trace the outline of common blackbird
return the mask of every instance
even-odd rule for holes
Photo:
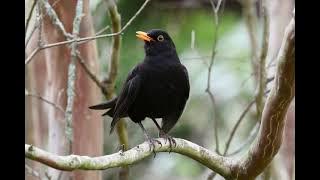
[[[111,128],[110,133],[112,133],[116,124],[120,118],[129,117],[133,122],[138,123],[150,145],[154,148],[154,142],[158,142],[161,146],[161,143],[150,137],[141,122],[147,117],[153,120],[159,131],[159,136],[168,140],[172,149],[172,144],[176,144],[172,137],[168,135],[168,133],[176,123],[180,117],[183,111],[188,98],[190,89],[187,69],[181,63],[177,54],[175,46],[167,32],[159,29],[154,29],[147,32],[138,31],[136,36],[144,42],[145,57],[143,61],[134,67],[132,71],[129,73],[118,97],[104,103],[89,107],[91,109],[110,109],[102,115],[112,116]],[[162,118],[161,128],[155,118]]]

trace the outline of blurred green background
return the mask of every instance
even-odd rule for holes
[[[216,146],[214,135],[214,125],[213,120],[215,116],[209,96],[205,91],[207,85],[208,67],[212,52],[213,41],[216,28],[214,24],[214,17],[210,3],[201,1],[189,1],[194,3],[187,4],[182,1],[150,1],[143,11],[126,30],[122,37],[122,41],[119,71],[116,87],[118,92],[127,74],[144,57],[143,42],[136,39],[135,32],[139,30],[147,31],[156,27],[167,31],[175,43],[181,61],[187,68],[189,73],[191,89],[190,96],[184,112],[177,124],[170,133],[175,137],[184,138],[207,148],[214,150]],[[233,126],[248,103],[253,99],[254,91],[252,73],[250,61],[250,47],[249,38],[245,23],[241,13],[241,6],[234,2],[226,4],[224,11],[219,18],[218,41],[215,60],[212,71],[211,88],[216,101],[216,111],[222,116],[218,119],[218,130],[220,145],[220,151],[224,150],[226,141]],[[153,156],[135,165],[130,167],[130,179],[139,180],[156,178],[157,179],[179,179],[183,180],[200,179],[206,179],[209,170],[193,160],[174,153],[158,153],[154,160]],[[255,116],[255,108],[252,108],[238,130],[228,151],[231,152],[242,144],[249,134],[256,121]],[[100,0],[91,0],[91,9],[96,32],[111,23],[106,10],[105,2]],[[118,1],[118,10],[122,18],[122,27],[140,7],[144,1]],[[102,65],[101,73],[106,74],[110,52],[111,38],[98,39],[99,60]],[[127,119],[130,148],[144,141],[143,134],[136,124]],[[118,142],[116,133],[109,135],[107,130],[105,137],[105,154],[118,151]],[[156,137],[158,132],[151,120],[147,119],[143,122],[149,133]],[[104,180],[117,179],[119,169],[112,169],[104,172]],[[191,44],[191,35],[193,30],[195,34],[194,49]],[[110,128],[110,119],[106,118],[106,128]]]

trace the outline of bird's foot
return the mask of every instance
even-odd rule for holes
[[[175,142],[174,138],[167,134],[162,131],[160,131],[159,136],[160,137],[165,139],[165,144],[168,140],[169,142],[169,147],[170,149],[169,154],[172,150],[173,145],[172,147],[173,144],[174,146],[175,148],[176,146],[176,140]]]
[[[123,154],[125,150],[125,145],[123,144],[118,147],[120,155],[123,156],[125,154]]]
[[[154,151],[155,147],[155,143],[158,143],[161,147],[162,145],[160,141],[153,138],[147,137],[147,141],[149,145],[150,150],[149,148],[150,152],[152,150],[154,154],[154,159],[156,156],[156,152]]]

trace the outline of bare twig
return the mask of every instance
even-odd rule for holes
[[[225,149],[223,155],[227,155],[226,154],[228,150],[234,135],[240,124],[244,118],[245,116],[252,106],[256,101],[254,100],[250,102],[242,113],[239,118],[236,122],[236,123],[233,128],[230,134],[227,142],[226,143]]]
[[[29,25],[33,12],[37,2],[37,0],[33,0],[33,1],[30,11],[28,15],[28,17],[26,21],[25,34],[26,35]]]
[[[63,113],[64,113],[64,112],[63,108],[59,106],[55,103],[45,98],[38,94],[32,93],[31,93],[27,90],[25,90],[25,95],[28,96],[36,98],[48,104],[53,106],[55,108]]]
[[[245,146],[253,141],[259,129],[260,121],[258,121],[257,120],[256,125],[251,132],[249,136],[246,140],[238,149],[231,153],[227,155],[231,142],[232,141],[236,131],[240,126],[240,125],[246,114],[247,114],[254,103],[256,103],[256,99],[253,99],[246,107],[239,117],[231,132],[226,143],[224,151],[222,155],[225,156],[231,156],[236,154],[240,152]],[[213,171],[208,177],[207,179],[209,180],[213,179],[216,175],[215,171],[214,173]],[[267,91],[263,94],[266,94],[270,91]]]
[[[72,43],[71,46],[71,58],[70,63],[68,69],[67,91],[67,102],[65,115],[66,121],[66,133],[67,137],[71,143],[73,139],[72,120],[73,116],[72,114],[73,110],[74,100],[75,93],[74,95],[76,76],[76,70],[77,50],[77,43]],[[77,38],[79,33],[80,29],[81,20],[83,16],[83,2],[82,0],[78,0],[76,6],[76,12],[75,17],[73,23],[73,28],[72,33],[74,38]]]
[[[218,17],[219,10],[222,0],[218,0],[218,5],[216,7],[213,1],[214,0],[210,0],[210,1],[214,15],[214,19],[215,29],[213,42],[211,59],[209,64],[208,71],[207,86],[205,91],[208,93],[213,106],[214,116],[214,128],[216,147],[216,151],[219,155],[220,153],[219,146],[218,127],[218,117],[222,117],[218,115],[218,111],[216,109],[216,104],[214,96],[211,90],[211,78],[212,68],[213,66],[216,53],[216,47],[218,39],[219,21],[219,15]]]
[[[258,47],[257,28],[257,15],[255,9],[255,0],[240,0],[241,4],[242,4],[245,21],[247,26],[249,35],[251,50],[251,62],[252,68],[256,82],[258,82],[258,58]]]
[[[37,15],[39,19],[38,20],[39,24],[38,25],[38,40],[37,44],[39,48],[40,47],[43,45],[42,38],[42,28],[41,15],[43,14],[42,11],[41,5],[42,4],[38,3],[38,9],[37,13],[38,13]]]
[[[248,79],[249,81],[251,77],[252,78],[254,75],[254,73],[252,73],[249,75],[250,76],[245,79],[245,81],[244,79],[240,86],[241,87],[243,87],[248,81]],[[274,64],[270,66],[267,66],[267,69],[272,67],[276,65],[277,64]],[[268,84],[269,83],[268,79],[269,80],[268,78],[266,83]]]
[[[68,44],[76,42],[78,43],[81,42],[89,42],[89,41],[101,38],[117,36],[121,35],[126,29],[141,12],[145,7],[150,0],[146,0],[140,8],[136,13],[126,24],[119,32],[94,36],[87,37],[81,38],[72,39],[55,43],[44,45],[38,49],[36,49],[27,57],[25,61],[25,65],[27,65],[31,61],[35,54],[39,52],[41,50],[54,47]]]
[[[78,61],[79,62],[81,66],[89,76],[102,91],[102,92],[107,93],[106,87],[104,85],[92,71],[91,73],[91,71],[85,62],[79,51],[77,51],[77,55]]]
[[[264,104],[264,92],[266,88],[266,80],[267,82],[266,75],[266,61],[268,49],[269,41],[269,15],[267,9],[265,0],[262,0],[262,6],[264,22],[263,37],[262,49],[261,52],[260,57],[260,61],[258,65],[259,70],[257,71],[259,72],[258,77],[258,90],[256,96],[256,102],[257,116],[259,120],[261,117]]]
[[[39,11],[41,11],[41,5],[38,0],[36,0],[38,5],[37,12],[37,20],[33,27],[33,28],[30,33],[30,34],[26,40],[25,47],[27,47],[30,40],[32,36],[35,31],[41,24],[40,24],[42,19],[45,17],[46,17],[47,13],[42,14],[42,12],[40,15]],[[52,5],[52,8],[56,6],[54,5],[57,5],[60,0],[56,0]]]
[[[225,155],[228,156],[232,156],[237,154],[242,151],[245,147],[252,143],[255,138],[257,137],[257,133],[259,132],[260,125],[260,121],[257,121],[255,126],[254,126],[250,132],[248,137],[247,137],[245,142],[244,142],[240,145],[239,145],[237,149],[230,153],[226,153]],[[227,152],[226,150],[225,152]]]
[[[118,67],[120,59],[121,36],[114,36],[112,40],[112,44],[111,57],[109,61],[108,71],[107,78],[103,83],[104,83],[106,88],[107,88],[107,93],[103,95],[105,95],[106,99],[111,99],[114,95],[116,79],[118,72]],[[118,11],[116,3],[114,0],[106,0],[107,4],[107,10],[111,20],[112,29],[112,33],[114,33],[122,31],[121,29],[121,17]],[[126,123],[124,119],[120,119],[116,126],[118,138],[120,145],[123,145],[123,149],[126,150],[129,148],[127,128],[126,127]],[[120,170],[119,175],[120,180],[128,180],[129,178],[129,169],[127,166],[123,166]],[[124,29],[129,26],[125,26],[123,29]],[[142,10],[141,7],[140,10]]]
[[[110,27],[108,24],[107,26],[98,31],[95,35],[97,36],[101,34],[110,28]]]
[[[42,20],[38,21],[40,20],[36,20],[35,24],[32,29],[28,37],[26,38],[25,47],[27,47],[33,34],[35,31],[39,26],[39,25],[41,22],[40,21]]]

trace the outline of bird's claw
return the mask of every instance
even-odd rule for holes
[[[155,149],[155,143],[158,143],[162,148],[162,145],[160,141],[152,138],[148,138],[148,140],[147,140],[149,144],[149,151],[151,151],[152,150],[154,154],[154,159],[156,157],[156,153],[154,149]]]
[[[176,142],[173,137],[169,136],[169,135],[162,132],[160,132],[160,137],[165,139],[165,143],[167,143],[168,140],[169,142],[169,149],[170,147],[169,153],[171,153],[172,149],[173,145],[172,147],[173,144],[175,148],[177,144],[176,143]]]

